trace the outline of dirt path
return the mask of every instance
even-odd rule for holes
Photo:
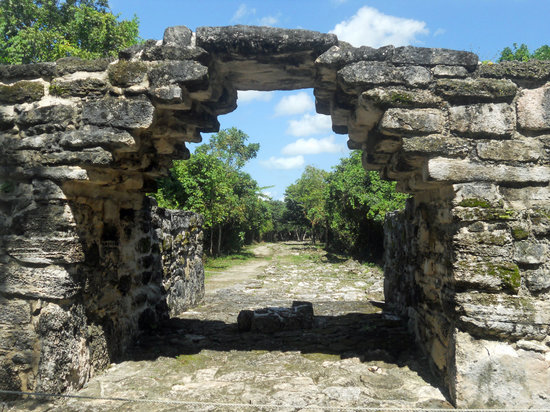
[[[206,297],[202,305],[173,319],[155,335],[144,336],[128,355],[129,360],[113,365],[103,373],[95,377],[76,395],[103,398],[121,398],[126,400],[90,399],[71,399],[40,405],[38,410],[89,411],[290,411],[359,410],[363,408],[450,408],[440,390],[429,383],[431,379],[424,362],[415,350],[401,322],[385,315],[369,301],[382,299],[383,280],[380,269],[332,256],[315,247],[298,243],[261,245],[255,253],[262,258],[208,277]],[[238,331],[236,320],[240,310],[291,306],[292,301],[308,301],[313,304],[314,316],[311,328],[276,330],[266,333]],[[156,401],[146,403],[129,400]]]

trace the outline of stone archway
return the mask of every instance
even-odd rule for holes
[[[200,243],[200,221],[193,216],[150,218],[154,206],[144,204],[145,193],[153,189],[155,179],[167,173],[172,159],[190,156],[184,142],[200,142],[200,133],[218,130],[217,116],[236,109],[237,90],[283,90],[314,87],[317,112],[331,115],[334,132],[349,135],[349,147],[363,150],[364,167],[399,182],[400,189],[414,195],[405,213],[387,219],[386,301],[397,312],[408,317],[411,329],[458,406],[513,405],[548,406],[550,302],[549,236],[550,128],[550,63],[539,62],[478,65],[477,55],[467,52],[409,47],[354,48],[331,35],[299,30],[236,26],[199,28],[195,34],[185,27],[167,28],[162,42],[150,41],[121,53],[118,61],[63,59],[55,63],[0,67],[0,124],[3,162],[0,166],[2,245],[0,265],[0,299],[5,309],[0,316],[0,384],[3,388],[63,391],[84,384],[91,372],[117,357],[140,327],[168,313],[179,297],[172,298],[158,257],[166,248],[156,228],[182,224],[188,244]],[[186,261],[184,278],[197,269],[195,247]]]

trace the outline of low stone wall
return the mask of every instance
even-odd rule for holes
[[[154,328],[160,320],[198,303],[204,295],[204,274],[202,264],[202,217],[193,213],[160,209],[146,199],[142,210],[123,209],[115,219],[104,220],[101,241],[89,243],[92,233],[79,234],[82,222],[90,217],[88,207],[68,201],[59,187],[49,180],[34,180],[28,184],[18,183],[10,192],[1,194],[2,204],[24,204],[10,221],[2,221],[16,234],[2,237],[2,245],[11,249],[2,257],[0,277],[0,383],[1,389],[57,392],[80,388],[97,371],[123,356],[124,350],[140,330]],[[22,240],[17,234],[26,235]]]

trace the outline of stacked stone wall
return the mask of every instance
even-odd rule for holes
[[[0,374],[4,386],[34,388],[40,368],[84,370],[71,385],[50,388],[56,390],[82,385],[88,373],[80,365],[104,363],[121,351],[135,333],[159,313],[167,313],[171,296],[182,296],[180,285],[186,282],[186,260],[172,251],[165,259],[166,279],[152,271],[146,238],[157,236],[165,252],[165,238],[141,219],[145,193],[155,190],[155,179],[167,174],[172,159],[190,156],[184,142],[200,142],[200,133],[219,130],[218,116],[237,108],[237,90],[283,90],[314,87],[317,112],[331,116],[334,133],[349,134],[348,147],[363,150],[363,166],[399,183],[397,188],[413,196],[403,217],[389,220],[386,227],[402,231],[387,236],[386,295],[389,308],[409,317],[411,328],[454,402],[461,406],[547,406],[550,381],[549,310],[550,284],[550,166],[550,62],[478,64],[477,56],[468,52],[410,47],[355,48],[331,35],[299,30],[236,26],[198,28],[195,34],[185,27],[168,28],[162,41],[149,41],[121,53],[118,60],[83,61],[75,59],[25,66],[0,66],[0,165],[2,245],[0,290],[6,305],[13,309],[1,319],[5,366]],[[75,354],[69,362],[46,361],[47,344],[39,343],[71,331],[65,346]],[[163,305],[159,291],[143,293],[144,282],[169,291]],[[84,340],[91,349],[89,362],[78,350]],[[16,335],[22,350],[9,353]],[[66,325],[46,323],[48,319],[66,318]],[[47,315],[41,323],[34,318],[44,311]]]

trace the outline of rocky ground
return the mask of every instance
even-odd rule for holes
[[[143,337],[128,354],[128,360],[111,366],[108,370],[93,378],[86,387],[73,395],[87,398],[71,398],[45,402],[29,401],[14,408],[47,411],[174,411],[179,410],[202,411],[242,411],[265,410],[290,411],[358,410],[368,408],[451,408],[441,391],[435,386],[423,359],[415,350],[401,322],[381,312],[383,282],[381,269],[328,254],[316,247],[301,242],[258,245],[255,250],[257,258],[247,263],[219,273],[208,273],[205,301],[202,305],[173,319],[154,333]],[[240,310],[254,310],[271,307],[291,307],[293,301],[307,301],[313,304],[314,314],[312,328],[276,328],[265,333],[255,331],[239,332],[236,321]]]

